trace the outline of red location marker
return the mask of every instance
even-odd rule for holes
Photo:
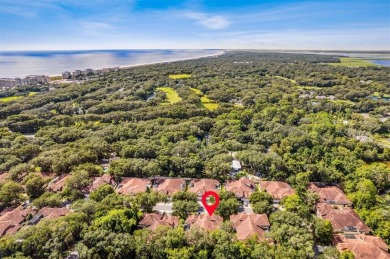
[[[202,203],[205,208],[209,214],[211,217],[218,206],[220,199],[218,194],[216,192],[212,191],[206,191],[202,197]],[[207,197],[209,196],[213,196],[215,200],[215,203],[211,205],[207,204]]]

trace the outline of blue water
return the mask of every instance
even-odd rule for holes
[[[28,51],[6,52],[0,52],[0,78],[7,77],[11,78],[37,74],[52,75],[60,74],[65,71],[73,71],[77,69],[82,70],[88,68],[97,69],[121,66],[131,66],[143,64],[188,59],[214,55],[222,53],[222,50],[213,50],[208,49],[204,50],[88,50],[66,51]]]
[[[370,60],[371,62],[376,64],[379,65],[383,66],[390,67],[390,60]]]

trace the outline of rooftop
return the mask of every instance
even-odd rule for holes
[[[247,178],[243,177],[238,180],[234,181],[229,181],[225,184],[225,188],[227,192],[228,191],[235,193],[236,197],[241,198],[249,198],[250,194],[255,191],[255,184],[250,180]]]
[[[112,176],[108,174],[105,174],[99,177],[94,177],[92,185],[89,191],[91,192],[95,190],[101,186],[105,184],[110,184],[108,185],[114,186],[116,184],[113,177]]]
[[[54,192],[58,192],[62,191],[65,185],[66,181],[70,176],[69,174],[64,174],[66,175],[62,175],[55,178],[50,182],[47,188],[51,191]]]
[[[191,192],[195,193],[199,196],[203,196],[203,194],[207,191],[218,191],[218,187],[216,186],[220,186],[220,182],[216,180],[212,179],[195,179],[190,182],[188,191]]]
[[[309,186],[309,190],[313,192],[319,194],[320,198],[319,202],[326,203],[344,205],[348,205],[352,204],[350,200],[346,197],[342,190],[335,186],[327,186],[321,187],[314,183],[310,183]]]
[[[280,200],[283,198],[294,194],[294,191],[288,183],[279,181],[260,181],[260,187],[263,191],[264,190],[270,194],[274,199],[275,200]]]
[[[186,219],[185,223],[188,224],[192,227],[199,227],[203,229],[210,230],[214,230],[220,228],[220,227],[223,222],[223,218],[215,214],[214,213],[211,217],[207,214],[201,214],[197,215],[191,215]]]
[[[180,179],[159,179],[157,183],[157,191],[162,194],[164,194],[170,196],[177,192],[184,190],[186,185],[185,181],[186,180],[178,178]]]
[[[120,184],[118,185],[117,192],[121,194],[129,194],[134,195],[138,193],[146,192],[147,188],[147,187],[151,185],[151,181],[149,179],[137,178],[124,178]]]
[[[0,216],[0,237],[5,235],[8,234],[13,234],[17,232],[21,226],[21,224],[25,219],[32,211],[30,208],[24,209],[21,205],[13,210],[7,212]]]
[[[237,235],[238,240],[244,240],[253,236],[257,236],[261,240],[265,240],[265,229],[269,229],[270,225],[267,214],[252,214],[239,213],[239,214],[230,216],[230,220],[235,228]]]
[[[143,219],[139,222],[139,226],[148,228],[154,230],[158,227],[161,226],[168,226],[174,228],[178,226],[179,224],[179,217],[165,214],[151,213],[149,214],[144,214]]]

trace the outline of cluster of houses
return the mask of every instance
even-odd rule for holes
[[[72,72],[66,71],[62,73],[62,78],[65,79],[70,79],[79,77],[84,76],[99,75],[106,74],[110,72],[115,72],[119,71],[120,68],[118,67],[114,67],[112,68],[106,68],[95,70],[90,68],[83,70],[76,70]]]
[[[111,184],[118,194],[133,195],[148,191],[155,191],[170,197],[180,191],[196,193],[200,202],[204,192],[212,190],[218,192],[224,190],[233,192],[243,204],[248,203],[250,195],[257,190],[265,191],[272,196],[275,209],[281,208],[278,205],[283,198],[295,194],[294,190],[288,183],[279,181],[253,181],[245,177],[235,180],[228,181],[223,184],[213,179],[167,178],[162,177],[150,178],[142,178],[126,177],[117,182],[110,174],[92,178],[92,183],[85,191],[86,197],[94,190],[105,184]],[[307,189],[319,195],[319,201],[316,205],[316,215],[322,219],[329,220],[333,226],[334,236],[333,241],[334,245],[339,251],[350,250],[354,254],[356,259],[361,258],[389,258],[388,247],[384,241],[378,237],[370,235],[371,230],[359,217],[352,208],[352,203],[337,186],[325,186],[320,183],[310,183]],[[28,216],[35,215],[27,221],[31,226],[43,218],[55,218],[63,216],[71,211],[67,208],[43,208],[39,211],[35,211],[29,207],[20,207],[0,213],[0,236],[14,233],[25,224]],[[261,214],[241,212],[230,217],[230,221],[235,231],[238,240],[245,240],[254,236],[263,241],[268,239],[265,233],[269,230],[270,226],[267,214]],[[145,213],[139,224],[139,228],[148,228],[153,230],[160,226],[166,226],[174,228],[179,226],[179,218],[168,211],[162,211],[155,207],[155,213]],[[185,229],[197,227],[209,230],[214,230],[222,227],[223,219],[215,213],[211,216],[201,211],[197,214],[191,215],[185,220]],[[70,175],[63,175],[52,180],[47,187],[48,191],[57,192],[62,191]],[[5,177],[0,174],[0,180]],[[170,199],[167,204],[172,204]]]
[[[30,75],[24,78],[0,78],[0,86],[2,90],[4,90],[20,86],[26,86],[43,84],[51,82],[50,81],[50,77],[45,75]]]

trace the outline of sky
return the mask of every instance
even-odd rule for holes
[[[240,0],[188,0],[184,1],[176,0],[15,0],[0,0],[0,50],[72,50],[95,49],[266,49],[313,50],[390,50],[390,0],[361,1],[357,0],[298,1]]]

